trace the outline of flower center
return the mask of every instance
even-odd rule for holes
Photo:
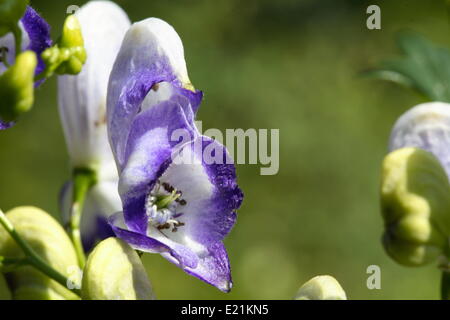
[[[184,226],[184,224],[176,219],[184,214],[178,211],[179,208],[186,205],[186,201],[181,198],[182,192],[174,188],[165,182],[162,183],[158,180],[152,190],[147,196],[145,206],[149,224],[157,228],[158,230],[169,229],[173,232],[177,231],[179,227]]]

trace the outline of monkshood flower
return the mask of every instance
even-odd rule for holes
[[[22,34],[21,51],[29,50],[35,52],[37,59],[37,65],[35,69],[35,75],[39,74],[44,70],[45,66],[40,56],[45,49],[51,46],[52,42],[50,36],[50,28],[46,21],[31,7],[27,6],[24,14],[18,24]],[[4,73],[9,67],[15,64],[16,58],[15,38],[12,32],[10,32],[0,38],[0,48],[1,52],[0,67],[0,75]],[[0,120],[0,130],[6,129],[12,126],[14,122]],[[42,81],[36,81],[34,86],[38,86]]]
[[[400,117],[394,126],[391,134],[389,146],[390,153],[384,159],[382,168],[381,201],[382,212],[385,223],[385,233],[383,237],[383,243],[388,254],[399,263],[411,266],[420,266],[431,262],[448,250],[448,237],[450,233],[450,186],[449,182],[450,164],[450,104],[438,102],[420,104],[413,108]]]
[[[222,241],[236,222],[236,212],[242,201],[243,195],[236,182],[235,169],[225,147],[213,140],[200,135],[194,124],[194,117],[202,98],[202,93],[193,89],[187,74],[182,43],[176,31],[168,24],[160,19],[150,18],[134,24],[128,30],[110,76],[108,92],[108,132],[119,172],[119,191],[124,209],[110,218],[115,234],[140,251],[158,253],[190,274],[226,292],[230,291],[232,284],[228,256]],[[217,161],[212,163],[203,157],[206,150],[211,151]]]
[[[96,174],[96,183],[88,192],[81,220],[81,231],[85,248],[90,248],[96,240],[102,240],[113,233],[107,222],[107,216],[121,210],[121,202],[117,191],[118,185],[118,175],[108,138],[106,127],[106,96],[109,76],[123,38],[130,25],[127,15],[121,8],[112,2],[106,1],[92,1],[83,6],[75,15],[81,26],[87,58],[86,62],[81,72],[77,75],[64,75],[58,77],[58,97],[59,111],[72,168],[76,170],[80,168],[93,170]],[[70,182],[63,189],[61,194],[64,214],[68,217],[70,209],[73,186]]]

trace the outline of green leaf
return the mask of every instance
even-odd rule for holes
[[[395,58],[381,62],[379,67],[373,69],[365,72],[365,75],[374,78],[390,81],[415,90],[432,101],[437,101],[450,102],[450,51],[445,48],[438,47],[433,44],[422,36],[412,33],[403,33],[398,36],[397,43],[403,54],[403,57]]]

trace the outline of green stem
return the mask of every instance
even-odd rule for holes
[[[76,251],[80,267],[83,268],[85,264],[86,259],[81,237],[80,226],[81,219],[84,205],[87,193],[92,186],[95,185],[96,181],[95,172],[89,169],[75,169],[73,175],[73,191],[71,212],[70,219],[70,235]]]
[[[18,233],[15,229],[11,222],[7,219],[6,215],[0,210],[0,223],[23,251],[25,255],[24,264],[28,264],[34,267],[52,279],[56,281],[63,286],[67,288],[67,278],[49,265],[48,265],[46,261],[41,258],[31,247]],[[80,290],[76,289],[71,290],[78,295],[80,295]]]

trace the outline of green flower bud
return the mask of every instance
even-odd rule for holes
[[[37,63],[37,59],[35,53],[32,51],[26,51],[21,53],[17,56],[15,64],[5,71],[0,77],[0,118],[6,122],[16,120],[19,115],[29,110],[32,106],[34,102],[34,74]]]
[[[55,219],[45,212],[38,208],[32,207],[19,207],[9,211],[6,215],[22,238],[31,246],[33,250],[51,266],[65,276],[69,276],[70,271],[74,266],[78,266],[77,256],[71,242],[63,228]],[[22,266],[6,274],[11,288],[14,299],[43,299],[47,300],[60,299],[77,299],[76,295],[55,281],[49,278],[31,266]],[[23,253],[16,243],[5,230],[0,225],[0,255],[9,258],[20,258],[24,257]]]
[[[11,293],[4,277],[0,272],[0,300],[11,300]]]
[[[150,281],[147,276],[146,272],[138,255],[130,246],[120,239],[111,237],[99,243],[89,255],[84,271],[82,287],[82,295],[83,299],[96,300],[151,300],[155,299]]]
[[[18,22],[24,14],[29,1],[23,0],[0,0],[0,37],[4,36],[11,31],[16,26]]]
[[[430,153],[421,149],[413,148],[402,148],[392,152],[385,157],[382,167],[381,196],[381,210],[385,225],[385,232],[383,236],[383,244],[390,257],[400,264],[410,266],[417,266],[424,265],[433,261],[447,249],[448,244],[447,239],[450,234],[450,185],[445,171],[438,160]]]
[[[334,277],[327,275],[317,276],[311,279],[304,284],[298,291],[294,299],[297,300],[347,300],[346,294],[345,292],[339,283]]]
[[[63,27],[62,33],[61,37],[59,41],[59,46],[63,48],[80,47],[84,47],[84,41],[82,36],[81,27],[79,22],[77,18],[73,15],[69,15],[65,20]]]
[[[80,72],[87,58],[86,51],[84,47],[84,41],[82,36],[81,27],[77,18],[73,15],[69,15],[66,19],[64,23],[62,34],[57,43],[57,44],[45,50],[42,54],[42,58],[46,65],[46,75],[48,76],[55,72],[58,74],[69,74],[74,75]]]

